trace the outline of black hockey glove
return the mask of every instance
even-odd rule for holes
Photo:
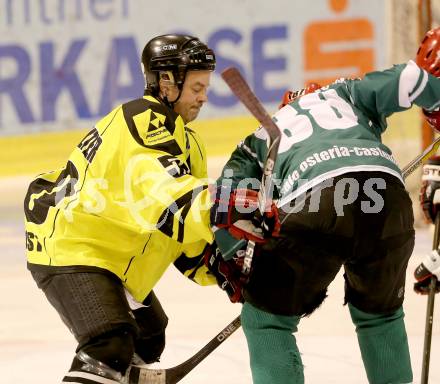
[[[414,276],[417,281],[414,285],[414,289],[416,293],[423,294],[428,294],[430,282],[432,277],[436,277],[437,280],[436,285],[436,293],[440,292],[440,284],[438,280],[440,277],[440,256],[438,250],[434,250],[427,255],[423,261],[416,269],[414,273]]]
[[[436,215],[440,208],[440,156],[432,156],[422,168],[422,185],[420,193],[420,203],[427,221],[433,223]]]
[[[218,286],[227,293],[229,298],[232,303],[243,302],[242,292],[243,286],[248,282],[248,277],[242,274],[241,269],[242,269],[244,254],[245,250],[239,250],[234,257],[229,260],[225,261],[222,256],[218,247],[214,244],[205,248],[204,262],[210,272],[215,276]]]

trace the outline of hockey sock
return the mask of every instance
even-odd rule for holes
[[[271,314],[258,309],[248,303],[244,303],[241,314],[242,327],[246,337],[249,351],[252,376],[254,384],[303,384],[304,380],[302,360],[296,344],[296,339],[292,333],[297,331],[297,326],[301,317],[293,316],[284,316]]]
[[[404,314],[402,306],[396,312],[387,315],[381,314],[369,314],[361,311],[349,303],[349,308],[352,320],[355,325],[359,344],[364,365],[367,375],[370,384],[404,384],[411,383],[413,378],[407,337],[403,318]]]

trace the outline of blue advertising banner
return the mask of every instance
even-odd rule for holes
[[[386,53],[385,7],[383,0],[330,0],[300,1],[280,0],[276,2],[243,0],[239,1],[225,0],[220,3],[192,0],[183,2],[126,0],[0,0],[0,135],[22,134],[45,131],[53,131],[87,127],[117,104],[142,95],[144,84],[140,63],[140,52],[147,41],[156,35],[173,32],[181,32],[196,35],[216,51],[218,72],[213,76],[208,103],[200,117],[218,117],[243,114],[244,110],[222,81],[219,75],[227,66],[235,66],[243,73],[259,98],[270,107],[276,106],[285,90],[300,87],[307,82],[316,81],[323,84],[342,76],[359,76],[366,72],[386,65]]]

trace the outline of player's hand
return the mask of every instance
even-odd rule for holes
[[[440,112],[437,107],[437,110],[433,111],[428,111],[424,109],[423,108],[423,113],[425,117],[426,120],[430,126],[438,132],[440,132]]]
[[[420,203],[427,221],[433,223],[436,215],[440,208],[440,156],[432,156],[422,168],[422,186],[420,192]]]
[[[280,222],[278,209],[273,201],[270,206],[262,215],[258,209],[252,220],[253,224],[257,227],[262,229],[265,238],[274,237],[278,237],[280,234],[281,223]]]
[[[417,281],[414,285],[414,289],[416,293],[423,294],[429,294],[429,287],[432,276],[437,279],[436,286],[436,293],[440,292],[440,285],[439,281],[440,275],[440,256],[438,250],[434,250],[427,255],[419,266],[414,270],[414,276]]]
[[[221,228],[225,228],[236,238],[250,240],[256,242],[265,242],[265,238],[279,235],[280,226],[278,210],[275,204],[271,203],[267,208],[263,215],[260,214],[258,208],[258,192],[248,189],[237,189],[229,193],[227,188],[219,187],[216,192],[213,206],[211,209],[211,224],[214,229]]]
[[[214,237],[216,245],[219,249],[224,259],[228,260],[234,257],[239,250],[246,249],[248,241],[244,239],[238,239],[231,234],[227,228],[223,228],[213,227]]]
[[[243,263],[244,254],[245,250],[238,250],[234,257],[228,260],[224,260],[219,248],[218,248],[215,243],[206,248],[204,256],[204,262],[210,272],[215,276],[218,286],[227,293],[229,298],[232,303],[243,302],[242,290],[244,286],[248,281],[248,277],[241,272]]]

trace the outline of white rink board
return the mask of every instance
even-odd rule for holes
[[[21,204],[28,177],[0,179],[0,189],[2,197],[0,204],[0,241],[3,263],[0,272],[0,360],[1,384],[42,384],[59,383],[70,364],[74,352],[75,342],[54,311],[37,288],[25,266],[23,227],[21,223]],[[329,296],[321,308],[310,318],[302,320],[297,337],[305,368],[306,382],[310,384],[367,384],[353,327],[350,320],[347,308],[342,306],[343,298],[343,281],[340,273],[329,288]],[[160,367],[173,366],[183,361],[202,347],[239,313],[240,306],[229,303],[224,293],[215,287],[200,287],[182,277],[174,268],[169,268],[155,290],[170,318],[167,335],[167,345]],[[242,384],[251,383],[247,349],[242,331],[240,329],[181,382],[189,384],[220,384]],[[423,256],[431,248],[432,236],[429,229],[417,229],[416,248],[408,270],[405,307],[407,328],[416,383],[420,383],[420,378],[426,299],[412,292],[412,272]],[[436,304],[434,321],[430,384],[440,383],[440,366],[436,363],[440,356],[440,303]],[[217,165],[223,162],[220,158]]]

